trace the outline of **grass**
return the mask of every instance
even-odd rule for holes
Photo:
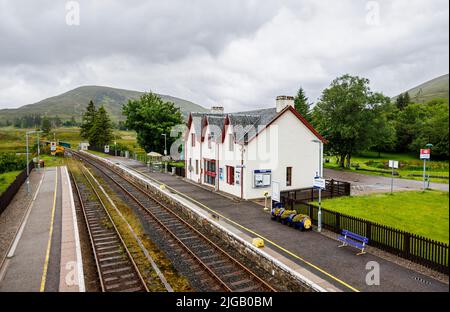
[[[22,171],[20,170],[16,171],[12,171],[5,173],[0,174],[0,194],[2,194],[15,179],[20,173]]]
[[[418,191],[410,191],[394,193],[374,194],[363,196],[353,196],[322,200],[322,206],[326,209],[361,218],[433,239],[442,242],[448,243],[449,239],[449,192],[433,191],[424,192]]]
[[[186,277],[177,272],[172,263],[166,256],[157,246],[145,233],[142,223],[131,208],[123,200],[120,196],[111,189],[106,181],[98,173],[92,172],[95,177],[102,185],[106,192],[111,198],[126,220],[131,226],[140,239],[152,258],[156,263],[168,282],[176,292],[191,291],[193,290]],[[106,204],[107,208],[118,228],[135,260],[136,264],[140,267],[141,271],[147,278],[148,285],[151,291],[165,291],[165,289],[159,281],[159,279],[137,243],[133,235],[130,233],[128,228],[105,197],[100,195]],[[79,168],[73,159],[69,162],[71,170],[76,172]]]
[[[12,127],[2,127],[0,130],[0,152],[26,153],[26,148],[25,133],[35,129],[20,129]],[[84,140],[80,137],[79,133],[80,129],[77,127],[62,127],[60,128],[52,129],[51,133],[48,137],[42,136],[41,140],[53,140],[54,134],[57,140],[58,140],[70,143],[75,149],[79,143]],[[125,145],[132,152],[142,153],[144,152],[137,143],[136,134],[134,131],[130,131],[114,130],[114,134],[116,138],[117,143]],[[37,136],[33,135],[30,138],[30,147],[34,144]]]
[[[339,168],[335,157],[326,157],[331,161],[323,165],[327,168],[342,170],[347,170],[364,174],[369,174],[373,175],[390,177],[391,173],[372,172],[361,170],[357,170],[356,166],[362,169],[375,170],[384,170],[388,171],[392,170],[387,165],[389,160],[399,160],[400,168],[394,170],[400,174],[395,177],[416,180],[422,180],[423,166],[423,162],[419,159],[418,155],[407,153],[381,153],[380,158],[377,152],[366,152],[358,155],[352,156],[350,169],[345,169]],[[427,163],[430,167],[430,176],[437,176],[448,177],[446,178],[430,178],[430,182],[445,183],[449,184],[449,161],[439,161],[433,160]],[[418,176],[411,176],[413,175],[420,175]]]

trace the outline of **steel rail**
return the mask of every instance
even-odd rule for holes
[[[117,227],[100,196],[92,183],[88,177],[82,169],[81,170],[83,175],[90,186],[97,199],[107,216],[109,221],[113,227],[115,233],[119,239],[121,247],[125,250],[128,259],[132,265],[141,285],[146,292],[150,292],[143,277],[121,235]],[[102,292],[106,291],[105,287],[105,283],[103,274],[103,270],[100,265],[98,257],[95,243],[90,227],[90,223],[86,214],[84,202],[82,198],[81,194],[76,181],[74,178],[73,173],[71,173],[72,178],[76,187],[77,194],[83,213],[88,231],[91,244],[96,263],[97,269],[101,284]]]
[[[185,225],[192,231],[203,239],[207,244],[211,246],[249,275],[265,288],[270,291],[275,292],[277,291],[265,281],[228,253],[215,243],[213,242],[203,234],[176,214],[173,210],[150,194],[128,178],[124,176],[116,170],[108,167],[101,163],[101,165],[111,171],[126,181],[142,194],[146,196],[151,200],[157,203],[161,207],[167,211],[179,221]],[[75,153],[82,159],[83,159],[95,167],[101,172],[110,178],[110,179],[142,208],[159,224],[185,248],[201,265],[207,269],[207,271],[212,273],[211,275],[220,282],[220,284],[224,285],[229,292],[233,290],[205,264],[202,260],[198,258],[192,250],[187,246],[169,229],[163,223],[156,215],[147,208],[132,194],[117,181],[108,175],[105,170],[99,167],[99,161],[86,156],[82,156],[78,153]]]

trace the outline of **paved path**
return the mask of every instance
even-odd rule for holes
[[[67,227],[73,231],[72,223],[63,228],[62,217],[62,212],[67,210],[67,206],[63,208],[63,202],[70,208],[70,198],[68,201],[68,177],[65,167],[51,167],[44,170],[42,182],[29,208],[29,214],[24,220],[22,228],[17,234],[16,239],[8,253],[8,257],[0,270],[0,291],[40,292],[38,291],[55,292],[60,290],[61,279],[65,280],[65,276],[61,276],[61,266],[65,265],[67,261],[61,262],[61,254],[67,254],[67,250],[62,251],[62,231],[67,232]],[[78,286],[69,288],[73,291],[78,291]],[[74,275],[78,277],[78,271],[72,269]],[[76,248],[73,243],[72,249]],[[72,281],[67,279],[70,284]]]
[[[244,201],[237,202],[192,184],[181,178],[167,174],[157,173],[148,173],[146,168],[136,161],[110,157],[114,161],[138,170],[190,197],[249,229],[269,239],[299,257],[293,257],[280,249],[274,248],[279,252],[296,263],[327,280],[334,285],[344,291],[352,291],[346,284],[360,291],[448,291],[448,285],[370,254],[362,256],[356,256],[356,250],[352,248],[337,248],[338,243],[334,240],[314,232],[302,232],[270,220],[269,215],[262,210],[260,206],[252,202]],[[366,284],[366,276],[368,272],[366,266],[371,261],[376,261],[380,266],[380,285],[370,286]],[[310,263],[325,271],[328,275],[321,272],[305,262]]]
[[[382,176],[378,176],[338,170],[324,168],[324,176],[328,179],[334,179],[349,182],[351,183],[351,195],[359,195],[371,193],[390,192],[391,184],[391,178]],[[421,190],[423,186],[423,181],[394,178],[394,191]],[[449,192],[449,184],[437,183],[430,182],[430,188]]]

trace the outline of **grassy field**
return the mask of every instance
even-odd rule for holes
[[[6,152],[25,153],[26,150],[25,133],[34,129],[20,129],[12,127],[2,127],[0,130],[0,152]],[[79,135],[79,127],[62,127],[52,130],[52,131],[48,138],[43,136],[42,140],[53,140],[53,132],[55,135],[56,139],[62,141],[70,143],[74,148],[82,141],[83,141]],[[135,131],[125,131],[115,130],[114,134],[118,143],[125,145],[133,152],[144,152],[137,143]],[[33,135],[30,139],[30,145],[34,143],[37,137]]]
[[[20,171],[13,171],[1,174],[0,175],[0,194],[4,192],[8,187],[15,179],[20,173],[22,171],[18,170]]]
[[[338,198],[323,200],[321,205],[326,209],[369,220],[380,224],[385,225],[440,241],[448,243],[449,239],[449,193],[440,191],[428,191],[424,192],[416,191],[408,191],[391,194],[390,193],[380,194],[374,194],[363,196],[342,197]]]
[[[324,164],[325,168],[354,171],[359,173],[383,176],[391,176],[390,172],[383,173],[381,172],[373,172],[362,170],[357,170],[356,167],[361,169],[374,170],[388,171],[392,170],[388,166],[388,160],[398,160],[400,165],[400,169],[394,169],[400,174],[395,177],[417,180],[422,180],[423,166],[423,161],[420,160],[418,155],[401,153],[381,153],[380,158],[377,152],[366,152],[359,155],[356,155],[352,157],[350,169],[342,169],[338,167],[335,157],[324,156],[330,160],[330,162]],[[449,161],[441,161],[431,160],[430,164],[430,176],[446,177],[448,178],[430,178],[430,182],[449,183]]]

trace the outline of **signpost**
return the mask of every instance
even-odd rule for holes
[[[51,155],[54,156],[56,155],[56,142],[54,141],[52,142],[50,142],[50,147]]]
[[[105,154],[109,154],[110,149],[109,145],[105,145],[104,148],[104,152]]]
[[[325,179],[321,178],[318,176],[317,175],[314,179],[313,186],[314,188],[318,188],[319,189],[318,206],[318,232],[321,232],[322,226],[322,222],[321,213],[322,215],[321,208],[321,193],[322,189],[325,189],[326,183]]]
[[[428,148],[429,149],[420,149],[420,159],[422,159],[424,160],[423,167],[423,191],[425,191],[426,187],[426,160],[429,159],[430,159],[430,151],[432,151]]]
[[[394,160],[389,160],[389,168],[392,168],[391,183],[391,195],[393,192],[393,188],[394,172],[394,167],[395,169],[399,168],[399,162]]]

